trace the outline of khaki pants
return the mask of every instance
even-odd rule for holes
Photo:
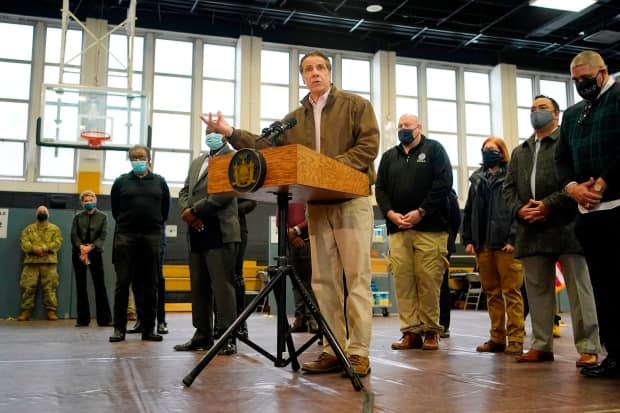
[[[532,328],[531,348],[541,351],[553,351],[553,338],[552,334],[553,322],[556,310],[555,270],[556,261],[560,261],[569,299],[574,342],[578,353],[600,353],[601,349],[598,324],[594,298],[587,265],[584,256],[575,254],[563,254],[555,256],[535,256],[525,257],[521,259],[524,268],[526,287],[529,305]]]
[[[427,331],[441,332],[443,328],[439,323],[439,295],[444,272],[448,266],[447,253],[448,232],[423,232],[411,230],[390,234],[390,260],[395,278],[396,295],[398,303],[400,320],[400,331],[405,332],[423,333]]]
[[[57,305],[56,289],[59,284],[59,277],[57,271],[57,263],[50,264],[24,264],[20,280],[20,286],[23,288],[21,309],[26,310],[34,309],[36,296],[37,286],[40,280],[42,289],[43,303],[47,311],[48,310],[56,311]]]
[[[506,336],[509,342],[523,343],[524,331],[524,309],[523,300],[520,290],[523,283],[523,271],[521,262],[513,258],[513,254],[499,250],[493,250],[483,247],[477,254],[481,284],[486,296],[488,312],[491,322],[490,339],[496,343],[506,343]]]
[[[372,330],[371,263],[370,254],[373,219],[373,211],[368,196],[336,204],[309,204],[307,209],[312,261],[312,287],[320,310],[336,339],[345,352],[352,355],[368,356]],[[326,339],[323,351],[334,354]],[[346,309],[345,315],[345,306],[344,285],[345,281],[347,286]],[[347,324],[348,323],[349,340],[347,344]]]

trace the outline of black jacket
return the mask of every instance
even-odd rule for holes
[[[132,172],[118,176],[113,185],[111,191],[111,204],[112,214],[116,222],[116,232],[121,233],[160,233],[161,229],[168,217],[170,206],[170,195],[168,186],[164,178],[151,172],[141,178],[137,176]]]
[[[472,244],[477,251],[484,245],[493,250],[499,250],[507,244],[515,245],[516,227],[516,220],[506,202],[504,198],[502,188],[507,172],[506,167],[502,166],[491,179],[482,166],[471,175],[469,193],[464,211],[462,237],[463,245]],[[485,201],[488,200],[488,204],[485,209]],[[488,190],[488,196],[484,195]]]
[[[107,235],[107,215],[95,208],[95,212],[91,214],[85,211],[81,211],[74,216],[71,231],[71,240],[73,248],[79,251],[80,245],[85,244],[88,237],[89,237],[89,243],[94,244],[96,250],[101,252]]]
[[[422,136],[420,143],[406,154],[401,145],[395,146],[384,153],[380,162],[375,189],[376,200],[385,218],[390,210],[403,214],[419,208],[426,210],[426,216],[415,226],[414,230],[426,232],[439,232],[448,231],[448,210],[447,197],[452,185],[452,167],[446,151],[440,143]],[[388,234],[400,231],[396,225],[386,218]]]

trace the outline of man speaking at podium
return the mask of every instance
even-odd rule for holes
[[[370,284],[371,280],[371,263],[370,254],[373,219],[373,211],[369,196],[345,201],[309,202],[307,211],[312,258],[312,285],[320,310],[339,343],[347,355],[355,372],[362,377],[370,372],[368,357],[371,337],[372,309]],[[368,175],[370,184],[374,183],[375,175],[374,164],[379,145],[379,130],[374,111],[369,101],[359,96],[341,91],[331,84],[331,64],[326,55],[316,50],[305,55],[300,62],[300,70],[304,83],[311,92],[303,98],[300,107],[287,115],[285,119],[295,118],[296,122],[288,122],[289,129],[284,131],[281,144],[300,144],[339,161]],[[262,148],[270,146],[270,142],[246,131],[231,128],[218,111],[216,118],[211,115],[201,117],[209,127],[223,134],[235,148],[250,147]],[[326,340],[321,354],[316,361],[304,363],[302,369],[308,373],[324,373],[338,371],[343,367]],[[344,281],[348,292],[345,308]],[[347,342],[347,323],[350,338]]]

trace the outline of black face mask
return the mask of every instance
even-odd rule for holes
[[[584,100],[593,101],[597,98],[602,88],[598,84],[598,72],[597,75],[591,78],[585,78],[579,81],[575,81],[575,85],[578,93]]]
[[[402,144],[407,145],[414,141],[413,129],[401,129],[399,130],[398,131],[398,136],[399,140]]]
[[[494,167],[500,164],[503,159],[501,152],[493,150],[483,150],[482,153],[483,162],[483,166],[488,168],[493,167]]]
[[[46,221],[48,218],[48,214],[42,213],[38,213],[36,217],[38,221]]]

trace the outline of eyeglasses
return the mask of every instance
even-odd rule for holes
[[[592,110],[592,102],[588,101],[586,101],[585,105],[578,121],[578,125],[581,125],[590,114]]]

